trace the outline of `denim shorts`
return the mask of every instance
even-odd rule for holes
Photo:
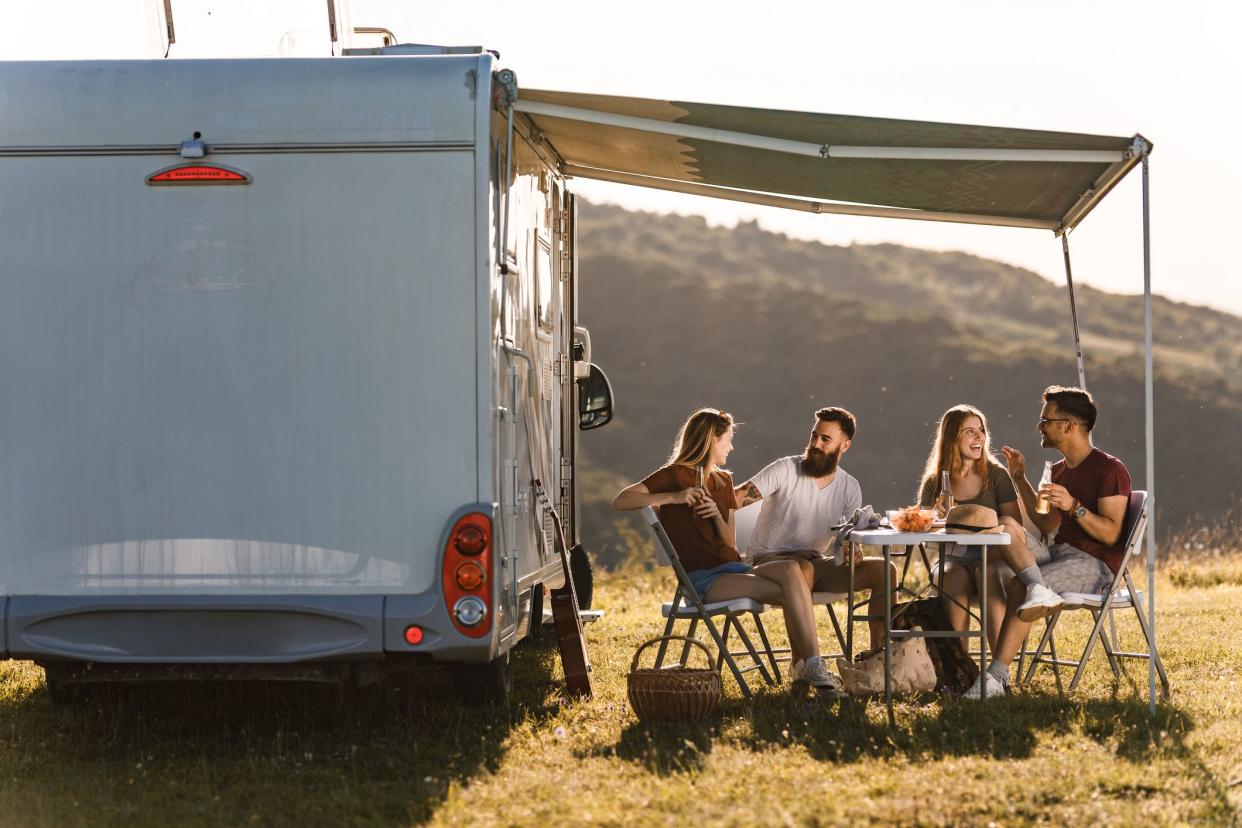
[[[967,546],[954,543],[946,545],[943,557],[945,561],[968,567],[973,567],[981,562],[982,556],[981,546]],[[1028,548],[1035,558],[1036,564],[1042,566],[1053,559],[1051,554],[1038,535],[1024,528]],[[989,551],[989,563],[1001,563],[1002,559],[996,548],[992,547]],[[1002,582],[1007,582],[1007,578],[1002,578]]]
[[[701,597],[704,597],[720,576],[727,574],[739,574],[751,572],[753,568],[750,564],[739,562],[729,562],[707,569],[694,570],[687,573],[692,584]]]

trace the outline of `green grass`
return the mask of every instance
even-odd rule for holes
[[[580,822],[658,824],[689,817],[705,824],[996,825],[1029,824],[1236,824],[1242,803],[1242,636],[1242,584],[1230,579],[1181,587],[1161,573],[1160,642],[1174,689],[1153,720],[1147,713],[1145,664],[1135,662],[1118,682],[1098,656],[1073,699],[1057,698],[1050,674],[1007,698],[983,705],[928,699],[899,703],[897,729],[887,728],[882,703],[855,700],[829,701],[785,686],[759,692],[753,704],[745,704],[729,679],[722,707],[706,722],[651,726],[637,722],[625,700],[625,677],[634,648],[661,627],[656,606],[670,592],[665,577],[632,569],[600,576],[596,600],[609,614],[589,630],[597,693],[594,702],[568,702],[550,675],[559,676],[554,649],[523,646],[517,653],[518,690],[510,706],[468,707],[454,701],[446,683],[431,676],[418,687],[358,691],[169,687],[109,695],[68,709],[50,705],[39,668],[25,662],[0,662],[0,822],[6,825],[370,825]],[[1086,636],[1086,617],[1063,620],[1059,649],[1067,653]],[[1121,626],[1123,645],[1135,647],[1135,626]],[[780,638],[778,614],[769,613],[769,624]]]

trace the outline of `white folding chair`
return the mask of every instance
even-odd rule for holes
[[[1094,645],[1098,639],[1105,652],[1114,675],[1120,677],[1120,658],[1154,659],[1165,696],[1169,694],[1169,682],[1163,665],[1153,641],[1148,620],[1142,609],[1143,594],[1136,589],[1129,571],[1130,562],[1142,542],[1147,520],[1147,492],[1139,490],[1131,493],[1123,533],[1125,543],[1123,560],[1107,591],[1100,593],[1062,593],[1065,606],[1046,621],[1045,630],[1021,683],[1029,683],[1038,665],[1046,664],[1052,667],[1059,693],[1064,694],[1060,673],[1060,666],[1075,666],[1075,672],[1068,689],[1071,694],[1079,683]],[[1087,610],[1093,615],[1094,624],[1082,654],[1077,660],[1058,659],[1055,646],[1055,629],[1062,613],[1072,610]],[[1147,646],[1147,652],[1124,652],[1119,649],[1113,612],[1133,608]],[[1106,617],[1110,624],[1112,639],[1111,643],[1103,628]]]
[[[852,636],[847,636],[841,626],[833,605],[838,602],[850,600],[849,593],[820,592],[812,592],[812,604],[825,606],[841,649],[839,653],[823,654],[823,658],[830,659],[851,653]],[[762,502],[755,502],[744,507],[734,513],[736,549],[744,553],[747,549],[762,506]],[[792,660],[790,648],[778,648],[772,651],[784,661]]]
[[[700,621],[707,628],[717,647],[717,670],[726,663],[746,698],[752,697],[743,673],[758,669],[766,683],[773,684],[780,680],[780,672],[760,615],[767,607],[762,603],[745,597],[719,602],[705,603],[691,581],[654,508],[643,507],[643,516],[655,535],[660,548],[676,573],[677,585],[672,601],[662,605],[661,615],[667,619],[664,635],[657,652],[655,668],[662,668],[670,635],[677,620],[690,620],[687,636],[692,639]],[[760,654],[740,623],[740,617],[751,616],[773,671],[769,673]],[[746,649],[731,653],[727,641],[734,630]],[[685,666],[689,657],[690,643],[684,642],[678,664]],[[750,663],[740,668],[733,656],[749,656]],[[723,618],[723,635],[714,622],[714,618]]]

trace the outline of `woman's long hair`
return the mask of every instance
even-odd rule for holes
[[[705,477],[713,474],[720,469],[710,464],[710,455],[716,440],[724,435],[734,424],[733,418],[729,413],[712,408],[701,408],[690,415],[680,428],[667,463],[696,467],[701,466],[705,468]]]
[[[962,457],[956,446],[964,423],[970,416],[979,418],[983,431],[983,450],[979,459],[973,462],[975,472],[982,478],[983,484],[981,491],[986,491],[989,485],[988,464],[1000,465],[992,456],[990,436],[986,418],[982,411],[968,404],[959,404],[947,410],[940,420],[932,448],[928,457],[920,484],[920,493],[931,480],[933,497],[940,496],[940,474],[947,469],[953,477],[963,470],[964,465]]]

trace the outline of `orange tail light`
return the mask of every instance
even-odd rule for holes
[[[491,518],[485,514],[476,512],[465,515],[455,523],[448,537],[443,560],[442,585],[446,606],[455,628],[466,637],[479,638],[489,633],[492,621],[491,581],[493,576],[492,553],[493,532]]]

